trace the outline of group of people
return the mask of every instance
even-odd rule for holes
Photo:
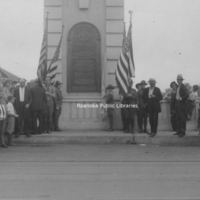
[[[9,80],[5,80],[4,84],[0,83],[0,133],[1,147],[7,147],[7,145],[12,145],[12,133],[17,137],[24,133],[28,138],[32,135],[46,133],[51,133],[52,130],[57,131],[62,131],[58,125],[59,117],[61,113],[63,95],[62,97],[61,87],[62,83],[57,80],[53,86],[49,77],[47,77],[44,85],[37,79],[28,82],[24,79],[20,79],[18,82]],[[192,113],[198,96],[197,92],[198,88],[197,84],[193,86],[193,90],[190,94],[187,87],[183,83],[183,76],[178,74],[176,83],[174,80],[170,85],[171,89],[163,98],[161,91],[156,85],[156,80],[152,78],[149,79],[148,84],[144,80],[134,86],[134,82],[132,78],[129,79],[128,93],[121,95],[121,104],[123,105],[121,109],[121,115],[124,133],[134,133],[134,121],[136,114],[137,116],[138,133],[147,133],[150,137],[154,137],[157,133],[158,121],[158,116],[161,111],[160,101],[163,99],[169,100],[170,104],[171,122],[173,131],[177,131],[174,135],[181,137],[185,136],[186,130],[186,121],[191,119]],[[113,91],[114,87],[111,85],[107,85],[107,93],[104,98],[107,104],[114,104]],[[107,108],[107,114],[109,121],[109,131],[113,131],[113,126],[114,108],[111,106]],[[200,133],[200,108],[199,110],[198,127]],[[149,117],[150,131],[146,130]],[[7,138],[7,144],[5,144],[5,138]]]
[[[12,141],[12,137],[13,133],[18,138],[22,133],[28,137],[32,135],[46,133],[51,133],[52,130],[57,131],[63,131],[58,127],[59,118],[61,113],[62,103],[63,95],[62,97],[61,87],[62,83],[57,80],[53,86],[51,83],[50,77],[47,77],[44,85],[37,79],[28,82],[24,79],[20,79],[18,82],[9,80],[7,80],[3,83],[4,84],[0,83],[0,133],[1,147],[5,148],[13,145]],[[7,144],[4,142],[7,137]]]
[[[156,85],[156,80],[152,78],[148,81],[150,87],[146,87],[148,84],[144,80],[134,86],[133,79],[129,78],[129,84],[128,93],[121,95],[121,104],[126,106],[121,108],[121,115],[124,133],[134,133],[134,120],[137,114],[138,132],[141,133],[146,133],[153,138],[157,134],[158,120],[158,116],[161,111],[160,101],[164,99],[170,101],[171,124],[173,129],[176,133],[174,135],[181,137],[185,136],[186,132],[186,121],[190,119],[198,96],[197,91],[199,86],[193,86],[193,92],[189,93],[188,89],[183,83],[183,76],[179,74],[175,83],[175,81],[170,84],[171,91],[163,97],[163,96],[160,90]],[[105,96],[105,102],[108,104],[113,104],[113,98],[112,91],[115,87],[108,85],[107,88],[107,93]],[[114,110],[112,107],[107,109],[107,114],[109,121],[109,131],[113,131],[113,120]],[[198,126],[200,132],[200,109],[199,113]],[[147,130],[148,117],[149,119],[150,131]],[[130,105],[138,105],[134,107]]]

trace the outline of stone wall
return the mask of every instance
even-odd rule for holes
[[[122,48],[122,44],[124,28],[124,0],[106,0],[106,46],[107,58],[106,62],[107,68],[107,80],[106,85],[111,84],[114,86],[118,86],[116,84],[115,77],[115,73],[117,65],[117,62]],[[115,99],[118,99],[118,89],[114,90],[114,95]]]

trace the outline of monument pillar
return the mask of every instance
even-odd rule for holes
[[[63,85],[62,90],[64,96],[62,114],[60,118],[60,126],[62,129],[77,130],[83,130],[102,129],[102,121],[100,112],[100,108],[78,108],[77,103],[86,104],[94,104],[99,105],[102,101],[103,88],[104,88],[109,84],[116,86],[115,77],[115,73],[117,62],[121,49],[124,26],[124,0],[44,0],[44,17],[46,12],[49,12],[48,33],[48,63],[50,63],[61,35],[62,25],[64,25],[64,29],[61,54],[60,55],[60,63],[56,79],[62,81]],[[120,110],[116,109],[115,127],[120,126]],[[116,100],[118,97],[118,90],[114,89],[114,94]]]

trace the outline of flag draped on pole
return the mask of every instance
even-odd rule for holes
[[[126,38],[126,34],[125,27],[124,28],[124,35],[122,47],[122,50],[118,60],[116,74],[116,82],[119,89],[120,94],[124,95],[125,94],[128,92],[128,82],[129,78],[134,77],[135,77],[135,69],[133,57],[132,40],[132,24],[130,21],[130,24],[127,36]]]
[[[51,83],[53,84],[55,83],[56,73],[57,75],[57,70],[59,62],[57,61],[59,61],[59,57],[60,51],[62,40],[63,33],[63,29],[62,28],[62,32],[60,40],[54,55],[53,59],[51,61],[48,71],[47,76],[50,77]]]
[[[128,68],[128,72],[130,77],[135,77],[135,68],[133,56],[133,52],[132,39],[132,23],[130,20],[130,25],[127,36],[127,40],[126,40],[127,42],[128,50],[127,54],[129,59]]]
[[[48,41],[47,43],[48,37],[48,14],[47,12],[47,17],[46,19],[44,32],[42,46],[40,54],[39,65],[37,71],[37,75],[42,85],[43,85],[46,78],[47,72],[47,51]]]

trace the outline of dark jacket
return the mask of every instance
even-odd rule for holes
[[[18,87],[16,90],[15,88],[14,95],[15,99],[16,97],[14,104],[14,106],[18,114],[19,110],[20,97],[19,90],[20,90]],[[32,97],[29,89],[25,87],[24,102],[25,106],[27,104],[31,105],[32,101]]]
[[[40,110],[44,111],[45,107],[46,100],[45,89],[38,85],[37,85],[32,88],[31,89],[32,102],[31,106],[31,110]]]
[[[172,92],[171,95],[170,108],[171,113],[174,112],[175,112],[175,106],[176,96],[176,92]]]
[[[179,91],[179,94],[182,99],[182,100],[179,101],[179,103],[180,101],[183,106],[184,108],[187,104],[188,99],[189,95],[189,92],[187,88],[184,84],[181,84]],[[176,101],[176,96],[175,98],[175,102],[173,103],[176,103],[177,99]],[[178,92],[178,89],[177,90]]]
[[[152,105],[152,103],[158,113],[162,111],[161,110],[160,102],[162,99],[162,95],[160,89],[157,87],[155,87],[153,91],[153,95],[155,95],[155,98],[149,98],[149,87],[147,88],[145,88],[143,94],[143,98],[144,104],[148,105],[147,106],[147,109],[150,110]]]
[[[63,98],[62,91],[58,88],[55,87],[55,103],[56,109],[61,109],[62,107],[62,102]]]
[[[129,104],[127,105],[133,104],[137,104],[137,93],[135,89],[131,88],[129,88],[129,92],[128,93],[124,95],[123,102],[125,104]]]
[[[140,107],[144,107],[143,96],[143,95],[144,90],[143,89],[138,91],[137,92],[137,98],[138,106]]]
[[[113,95],[109,93],[110,94],[106,94],[105,97],[105,102],[108,104],[113,104],[114,102]]]

